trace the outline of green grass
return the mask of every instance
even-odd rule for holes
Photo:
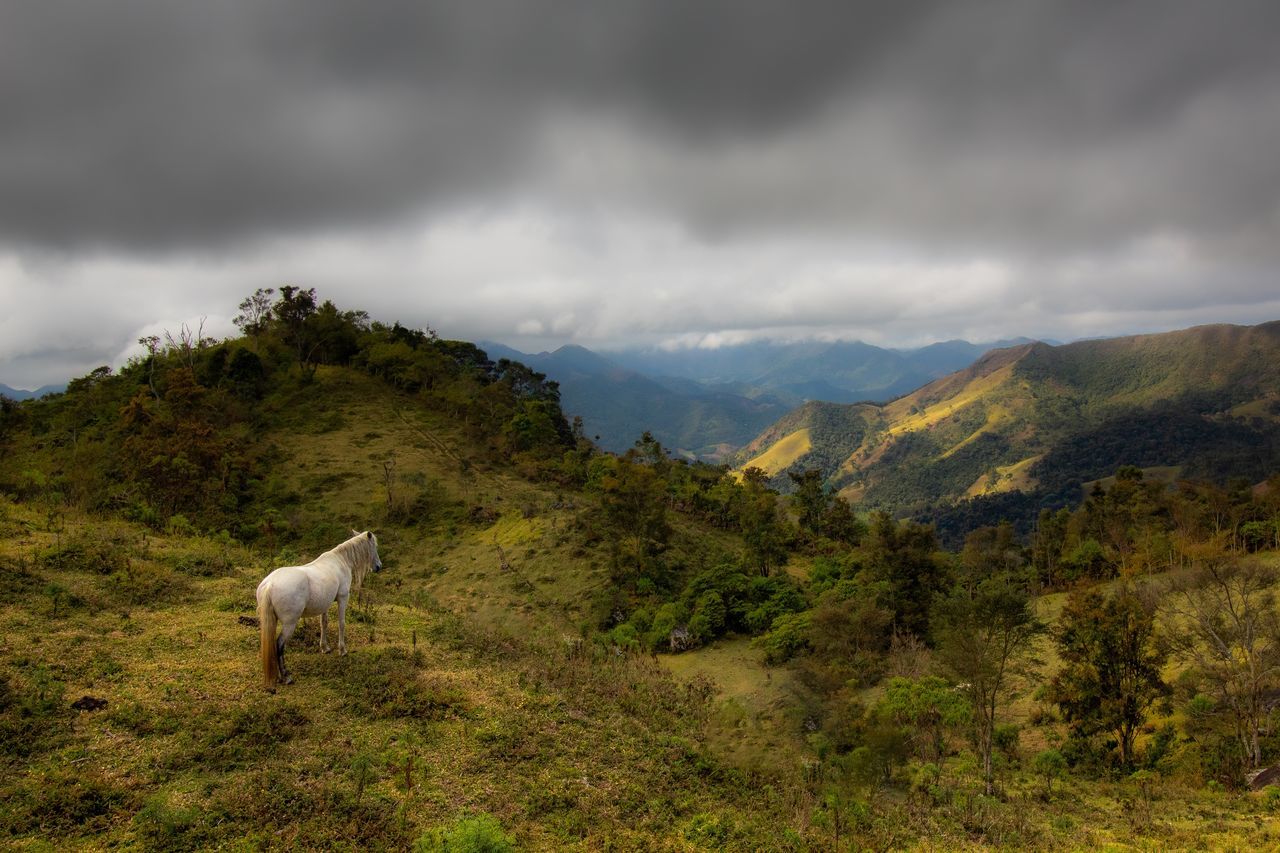
[[[38,494],[29,504],[0,500],[0,571],[5,580],[0,641],[0,845],[21,849],[405,848],[481,832],[530,850],[830,850],[839,824],[843,849],[1232,849],[1270,849],[1280,843],[1280,818],[1267,796],[1220,794],[1171,777],[1146,796],[1125,780],[1066,779],[1051,802],[1039,799],[1039,781],[1022,765],[1061,730],[1030,725],[1034,701],[1024,694],[1008,717],[1024,725],[1019,754],[1001,767],[1002,797],[983,798],[964,739],[956,738],[938,785],[916,785],[927,772],[914,763],[896,767],[889,786],[859,782],[812,737],[802,687],[791,670],[765,667],[747,639],[729,639],[675,658],[624,654],[591,638],[607,609],[608,543],[589,544],[591,498],[527,481],[476,452],[454,423],[348,371],[322,369],[316,376],[328,414],[302,393],[282,416],[275,489],[283,496],[279,537],[250,550],[219,536],[195,535],[196,518],[163,532],[78,512]],[[349,657],[319,654],[316,624],[304,624],[289,651],[297,683],[268,696],[260,685],[252,604],[255,585],[274,565],[311,558],[354,528],[377,530],[386,567],[355,599],[348,625]],[[673,557],[692,568],[739,545],[730,535],[676,516]],[[85,696],[107,701],[101,710],[76,711],[71,704]],[[1062,595],[1039,602],[1046,619],[1061,611]],[[385,464],[393,458],[395,475],[388,501]]]

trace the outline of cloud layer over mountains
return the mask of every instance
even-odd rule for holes
[[[356,5],[334,1],[92,4],[23,0],[7,6],[0,47],[0,382],[38,384],[120,357],[138,335],[206,317],[209,331],[227,334],[236,301],[256,287],[298,283],[381,317],[432,326],[451,336],[506,340],[527,349],[571,339],[596,348],[636,340],[708,343],[757,337],[857,337],[888,345],[1024,334],[1062,338],[1280,317],[1280,51],[1280,7],[1265,2],[1068,4],[1014,0],[975,3],[717,2],[475,2]]]

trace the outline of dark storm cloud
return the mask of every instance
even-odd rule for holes
[[[8,4],[0,32],[0,238],[42,244],[198,245],[247,236],[396,217],[414,209],[478,202],[532,185],[548,194],[547,177],[576,170],[580,195],[643,201],[711,230],[744,224],[855,227],[886,233],[1046,245],[1129,237],[1134,228],[1160,226],[1255,242],[1273,233],[1280,176],[1273,152],[1280,130],[1276,4],[1118,3],[1089,6],[1025,2],[916,4],[716,2],[210,3],[62,3],[42,1]],[[575,131],[605,132],[591,165],[576,163]],[[642,155],[629,159],[616,139],[631,139]]]
[[[1275,4],[1123,3],[1089,5],[1023,2],[916,4],[725,2],[358,4],[344,3],[18,3],[7,5],[0,33],[0,236],[54,245],[192,243],[380,218],[521,191],[567,169],[580,171],[579,193],[662,205],[708,229],[753,223],[857,227],[899,233],[1043,244],[1104,239],[1154,225],[1246,238],[1238,229],[1275,227],[1280,171],[1272,152],[1280,134],[1279,6]],[[590,165],[576,164],[575,129],[606,131]],[[614,137],[631,140],[644,156],[629,158]]]
[[[7,6],[0,32],[0,197],[0,232],[5,238],[58,245],[198,243],[271,231],[397,216],[407,210],[502,192],[538,166],[537,135],[558,111],[600,111],[653,122],[677,136],[749,134],[802,119],[884,49],[911,16],[848,12],[844,4],[816,4],[800,13],[783,3],[415,3],[366,5],[345,3],[94,3],[21,2]]]
[[[463,337],[607,343],[645,335],[689,342],[757,335],[863,337],[883,343],[1037,335],[1064,338],[1274,316],[1280,242],[1280,5],[1272,2],[766,2],[762,0],[477,0],[359,4],[329,0],[110,3],[13,0],[0,9],[0,366],[117,358],[140,333],[209,317],[227,334],[237,300],[255,287],[302,281],[340,302]],[[67,305],[85,314],[69,325]]]

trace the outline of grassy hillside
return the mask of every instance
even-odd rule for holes
[[[624,655],[559,630],[555,608],[511,613],[524,639],[460,613],[423,583],[433,572],[400,537],[387,537],[387,569],[371,579],[351,614],[348,658],[319,654],[315,624],[305,625],[290,653],[297,684],[264,695],[256,669],[252,589],[278,557],[267,557],[213,538],[155,534],[140,527],[4,503],[0,555],[11,590],[0,610],[7,627],[0,666],[6,775],[0,785],[0,824],[9,849],[105,849],[308,848],[431,849],[485,817],[521,849],[786,850],[855,849],[837,841],[832,819],[845,821],[838,836],[855,843],[926,849],[1073,849],[1135,844],[1168,849],[1267,849],[1280,842],[1280,820],[1269,797],[1202,791],[1165,781],[1146,794],[1135,782],[1060,779],[1050,800],[1041,799],[1042,783],[1031,770],[1005,770],[1002,799],[959,793],[955,804],[924,807],[925,795],[854,786],[863,796],[841,803],[821,798],[812,768],[823,766],[803,736],[806,721],[787,670],[772,669],[743,641],[727,641],[656,664],[647,656]],[[507,579],[472,569],[468,583],[485,597],[509,594]],[[972,769],[953,759],[947,789],[970,790]]]
[[[744,846],[777,847],[773,822],[785,819],[781,801],[751,799],[747,776],[732,771],[700,744],[709,711],[703,694],[683,688],[646,658],[615,658],[597,645],[565,640],[534,607],[514,619],[542,627],[519,640],[460,617],[427,592],[416,564],[402,546],[386,575],[371,582],[351,614],[349,657],[318,654],[315,624],[300,634],[290,655],[298,683],[271,696],[263,694],[255,667],[252,589],[273,561],[213,541],[187,537],[151,537],[137,528],[63,517],[52,528],[21,510],[6,509],[7,535],[0,559],[22,587],[0,609],[7,625],[3,667],[6,762],[0,821],[9,844],[17,847],[191,849],[221,846],[402,848],[434,830],[447,831],[470,815],[489,814],[525,848],[546,849],[659,846],[679,850],[702,833],[727,832]],[[127,561],[124,580],[104,573],[103,558]],[[501,584],[485,584],[485,594],[501,593]]]
[[[1239,475],[1256,481],[1280,465],[1280,322],[1251,327],[1211,326],[1170,333],[1062,345],[1028,344],[988,353],[967,369],[935,381],[884,406],[851,406],[831,414],[828,420],[850,424],[838,433],[814,437],[806,455],[787,454],[788,465],[768,467],[775,485],[786,487],[785,469],[818,468],[842,494],[867,506],[918,511],[963,499],[1012,493],[1037,494],[1060,504],[1080,498],[1079,484],[1104,477],[1126,463],[1141,467],[1178,466],[1186,477],[1221,481]],[[773,457],[771,448],[794,430],[795,414],[764,432],[736,462],[745,467]]]
[[[768,490],[760,477],[674,459],[652,437],[622,456],[597,453],[560,416],[555,387],[539,374],[460,343],[330,310],[290,328],[291,292],[268,323],[239,340],[169,350],[75,381],[64,396],[0,408],[0,619],[0,839],[13,849],[235,849],[624,850],[1082,849],[1119,845],[1267,849],[1280,841],[1280,798],[1248,791],[1228,699],[1211,671],[1169,660],[1159,701],[1144,706],[1136,756],[1119,759],[1105,729],[1077,731],[1046,690],[1066,662],[1053,633],[1025,642],[990,729],[976,724],[949,653],[993,619],[947,634],[949,608],[996,588],[1002,603],[1061,626],[1078,590],[1120,594],[1125,579],[1168,599],[1172,580],[1207,566],[1275,566],[1276,511],[1268,492],[1173,491],[1122,468],[1075,511],[1054,515],[1025,543],[1007,527],[971,529],[960,552],[942,551],[931,528],[878,514],[859,519],[811,478],[798,478],[793,499]],[[316,624],[305,624],[288,650],[297,683],[265,692],[259,675],[253,589],[272,567],[308,560],[355,529],[376,529],[385,566],[352,601],[348,657],[320,654]],[[962,459],[1019,410],[989,378],[1015,362],[1006,353],[936,387],[903,412],[919,425],[892,438],[952,430],[951,460]],[[882,408],[810,405],[794,415],[787,436],[857,435],[836,462],[893,428]],[[981,381],[993,386],[964,406],[981,412],[956,429],[945,403]],[[1280,760],[1280,741],[1265,730],[1256,763]],[[999,475],[1026,476],[1022,461]]]
[[[751,779],[702,746],[712,712],[705,689],[686,687],[647,656],[619,656],[584,633],[608,605],[607,549],[585,541],[579,529],[590,500],[532,482],[505,464],[496,464],[448,417],[357,371],[321,366],[306,391],[269,397],[280,418],[259,440],[272,449],[275,493],[284,507],[274,542],[262,537],[249,549],[226,536],[196,536],[178,519],[163,534],[134,523],[84,516],[51,493],[0,506],[0,561],[17,586],[2,608],[8,631],[0,662],[8,769],[0,825],[19,846],[97,847],[121,844],[162,850],[223,845],[402,848],[431,832],[446,833],[474,815],[491,815],[523,848],[688,848],[700,840],[725,838],[741,849],[784,849],[779,826],[798,822],[780,797],[753,800]],[[299,682],[267,697],[257,671],[253,588],[272,566],[306,560],[346,536],[348,527],[377,527],[387,570],[370,581],[350,613],[350,657],[319,655],[316,624],[306,625],[289,653]],[[27,471],[55,462],[53,453],[18,441]],[[75,711],[70,704],[85,695],[108,703],[100,710]]]

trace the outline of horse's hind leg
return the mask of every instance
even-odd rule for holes
[[[286,644],[296,629],[299,620],[295,617],[292,621],[286,620],[282,622],[281,632],[277,640],[277,655],[280,671],[280,683],[285,684],[293,684],[293,679],[286,669],[284,655]]]
[[[327,611],[320,614],[320,652],[327,653],[332,650],[327,641]]]

